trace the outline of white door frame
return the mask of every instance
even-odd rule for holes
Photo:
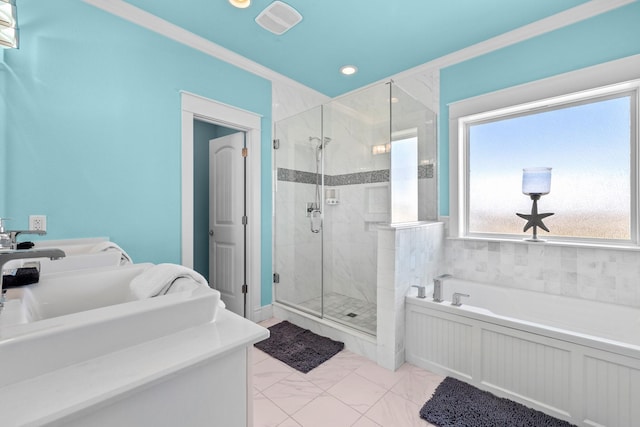
[[[194,262],[193,236],[194,218],[194,140],[193,123],[195,119],[204,121],[245,132],[248,152],[247,163],[247,214],[248,218],[247,233],[247,283],[249,287],[249,305],[246,317],[253,319],[255,311],[260,310],[261,298],[261,270],[260,266],[261,254],[261,195],[260,191],[261,163],[261,116],[257,114],[186,92],[181,91],[182,129],[182,154],[181,159],[182,181],[181,190],[182,194],[181,223],[181,264],[192,269]]]

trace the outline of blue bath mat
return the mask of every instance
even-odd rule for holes
[[[571,424],[507,399],[498,397],[490,393],[448,376],[437,388],[431,399],[426,402],[420,411],[420,417],[439,427],[576,427]]]
[[[283,321],[268,328],[270,331],[270,338],[254,344],[255,347],[301,372],[306,373],[328,360],[344,348],[344,343],[335,341],[294,325],[287,321]]]

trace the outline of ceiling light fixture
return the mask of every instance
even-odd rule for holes
[[[344,75],[351,75],[355,74],[358,70],[358,68],[356,66],[352,65],[345,65],[340,68],[340,72]]]
[[[234,7],[243,9],[249,7],[251,3],[251,0],[229,0],[229,3],[234,6]]]

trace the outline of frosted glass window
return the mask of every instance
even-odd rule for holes
[[[391,146],[391,187],[392,223],[412,222],[418,220],[418,172],[417,167],[418,163],[417,136],[408,138],[392,141]]]
[[[545,223],[551,232],[538,231],[540,237],[556,236],[574,238],[632,240],[631,218],[632,206],[632,177],[635,172],[632,167],[633,140],[635,133],[635,94],[627,92],[606,97],[592,98],[548,108],[525,112],[518,115],[485,119],[481,122],[467,124],[467,226],[468,234],[523,234],[524,221],[515,215],[516,212],[529,213],[531,209],[531,199],[522,193],[522,169],[528,167],[552,167],[551,192],[541,198],[538,204],[539,212],[555,212],[553,216],[546,218]]]

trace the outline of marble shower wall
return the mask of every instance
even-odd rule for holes
[[[296,303],[320,296],[321,260],[324,265],[324,292],[333,292],[374,303],[376,299],[377,222],[388,216],[388,174],[365,174],[369,178],[386,175],[387,181],[332,186],[328,188],[339,190],[339,203],[334,205],[324,204],[323,234],[310,232],[310,219],[305,214],[306,202],[315,201],[315,174],[279,168],[277,173],[278,177],[276,196],[275,235],[275,267],[280,276],[280,283],[276,285],[276,299]],[[343,175],[338,177],[325,177],[325,181],[335,178],[347,178]],[[373,216],[367,215],[366,211],[378,212]],[[319,258],[324,250],[324,259]]]
[[[366,221],[365,207],[367,203],[366,194],[367,188],[377,188],[372,184],[354,184],[331,187],[340,191],[340,203],[336,205],[325,205],[325,242],[324,246],[325,276],[325,290],[374,303],[376,302],[377,235],[375,223]],[[383,182],[382,187],[388,193],[388,185]]]
[[[374,303],[376,299],[376,231],[370,224],[388,221],[388,179],[389,155],[373,156],[371,146],[388,142],[388,122],[376,124],[374,119],[357,111],[361,98],[356,97],[344,102],[334,102],[305,111],[275,124],[275,137],[280,140],[280,148],[274,153],[277,176],[275,202],[275,267],[280,276],[280,282],[276,287],[276,299],[296,303],[321,295],[318,283],[324,280],[324,292],[333,292]],[[325,194],[320,194],[324,220],[322,235],[311,233],[309,219],[305,214],[306,203],[315,201],[316,163],[318,141],[309,138],[327,137],[332,139],[321,151],[324,170],[325,190],[336,189],[339,195],[338,204],[325,204]],[[384,95],[382,85],[366,95],[378,98]],[[323,253],[323,279],[317,267]],[[370,211],[376,212],[375,216],[365,215]]]
[[[324,252],[323,267],[325,292],[333,292],[372,303],[376,302],[376,280],[378,225],[389,222],[389,175],[388,170],[329,176],[325,176],[325,191],[335,190],[338,197],[338,204],[324,204],[323,244],[319,241],[322,235],[310,233],[310,222],[304,211],[307,202],[314,201],[316,173],[279,168],[277,173],[278,179],[276,198],[276,270],[280,275],[281,280],[277,287],[278,299],[286,298],[289,302],[298,303],[320,295],[318,259],[321,248]],[[421,175],[430,175],[432,170],[421,170]],[[420,181],[430,179],[421,177]]]
[[[323,282],[325,292],[333,292],[372,303],[376,301],[377,224],[389,223],[389,176],[390,154],[372,155],[372,146],[389,143],[389,114],[365,115],[356,111],[362,101],[358,99],[343,103],[333,102],[323,107],[318,107],[277,123],[275,129],[281,146],[275,153],[277,173],[276,194],[276,270],[280,275],[280,284],[276,286],[276,297],[281,301],[286,294],[286,301],[298,303],[320,295],[316,284],[320,279],[316,264],[320,245],[323,252]],[[322,245],[314,242],[319,235],[311,234],[309,220],[305,214],[306,203],[315,201],[317,142],[308,138],[321,136],[331,138],[321,151],[324,172],[324,192],[321,196],[324,217]],[[435,219],[435,174],[433,162],[419,167],[419,188],[433,203],[421,203],[420,218]],[[325,203],[325,195],[335,191],[336,204]],[[427,126],[422,126],[420,138],[426,138]],[[294,259],[300,260],[300,267],[291,265]],[[371,96],[376,99],[385,93],[379,92]]]
[[[272,83],[272,119],[274,124],[279,122],[284,119],[297,115],[303,112],[308,111],[330,101],[330,98],[316,91],[295,82],[274,80]]]
[[[280,140],[280,148],[274,152],[276,170],[275,219],[275,271],[280,274],[280,284],[276,285],[276,299],[299,303],[320,295],[320,272],[317,265],[321,246],[323,254],[322,272],[325,292],[333,292],[375,304],[377,300],[377,224],[389,223],[389,154],[372,155],[372,147],[389,143],[390,120],[389,85],[378,85],[303,111],[274,124],[275,137]],[[400,101],[393,106],[398,129],[418,127],[420,141],[429,141],[429,134],[433,133],[433,143],[422,144],[420,158],[425,160],[419,170],[419,196],[434,203],[420,203],[420,219],[436,219],[435,150],[435,113],[430,123],[420,111],[424,111],[414,99],[397,90]],[[321,194],[324,217],[323,241],[319,242],[320,235],[311,233],[309,221],[305,214],[306,203],[315,200],[317,141],[309,141],[310,137],[323,137],[332,139],[322,150],[323,159],[325,193]],[[274,86],[274,110],[277,103],[280,112],[285,111],[279,103],[286,98],[287,88]],[[324,203],[326,192],[336,190],[337,204]],[[305,105],[302,99],[298,104],[289,106],[288,111],[293,112]]]
[[[413,97],[432,111],[439,112],[440,96],[439,98],[440,78],[440,67],[434,67],[426,69],[420,68],[418,71],[410,73],[402,73],[402,75],[393,77],[395,84],[400,88]]]
[[[372,225],[378,222],[388,222],[388,179],[389,155],[372,155],[372,145],[388,143],[388,130],[384,133],[384,128],[388,128],[388,124],[374,122],[371,117],[358,112],[342,104],[332,103],[324,109],[325,135],[331,137],[331,143],[324,149],[325,183],[326,194],[334,190],[337,196],[337,204],[324,204],[325,221],[324,226],[324,275],[325,291],[332,292],[375,303],[376,297],[377,232]],[[371,192],[375,193],[377,189],[382,195],[380,200],[371,200]],[[367,215],[372,209],[380,214],[376,217]],[[380,91],[380,87],[373,90]]]

